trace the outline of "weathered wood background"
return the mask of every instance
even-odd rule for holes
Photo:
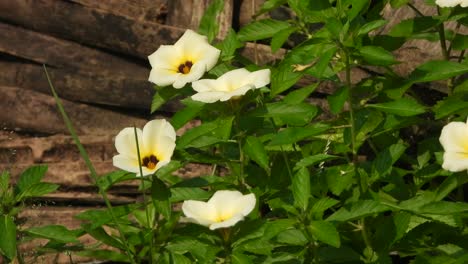
[[[169,105],[153,116],[148,113],[154,89],[147,80],[150,68],[146,58],[162,44],[173,44],[187,28],[196,29],[209,0],[107,0],[103,1],[87,0],[2,0],[0,7],[0,170],[9,170],[14,177],[31,164],[47,164],[49,169],[45,180],[62,186],[57,192],[28,206],[20,216],[25,219],[24,227],[33,225],[62,224],[75,229],[81,224],[72,216],[91,207],[100,207],[103,203],[91,183],[87,170],[72,141],[57,110],[42,68],[42,63],[47,66],[54,84],[98,172],[105,173],[113,170],[111,159],[114,154],[113,137],[124,127],[136,125],[141,127],[146,121],[156,116],[169,117],[177,109],[177,105]],[[249,22],[263,0],[226,0],[224,12],[217,18],[221,28],[219,38],[223,37],[231,26],[237,28]],[[437,44],[416,40],[396,52],[396,56],[402,56],[407,63],[397,66],[396,70],[403,75],[416,65],[427,59],[441,56]],[[244,55],[264,64],[284,55],[284,49],[273,55],[266,45],[250,43],[243,50]],[[117,204],[131,202],[137,198],[136,185],[129,183],[117,186],[110,191],[111,201]],[[404,8],[395,11],[389,8],[385,15],[395,21],[415,15],[410,9]],[[183,176],[189,177],[206,173],[210,169],[194,164],[178,172]],[[69,256],[61,254],[38,258],[39,263],[69,263]],[[319,96],[313,100],[326,108],[326,103],[323,98],[335,88],[329,84],[319,88]],[[29,260],[33,259],[34,247],[43,240],[23,245],[23,249],[30,253]],[[356,82],[367,72],[355,69]],[[84,258],[72,256],[74,263],[88,261]],[[91,242],[90,237],[83,237],[84,241]],[[430,13],[434,10],[424,9]],[[312,80],[302,80],[306,83]]]

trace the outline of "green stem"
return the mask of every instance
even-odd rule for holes
[[[143,198],[143,202],[145,209],[146,218],[148,227],[150,228],[151,235],[150,240],[150,256],[149,263],[153,263],[152,262],[154,258],[154,251],[153,230],[153,226],[150,220],[150,218],[147,204],[146,203],[147,199],[146,198],[146,193],[145,188],[143,188],[142,192]],[[144,187],[144,183],[142,166],[141,161],[141,157],[137,132],[136,126],[134,126],[134,132],[137,151],[138,163],[140,172],[140,176],[142,187]]]
[[[16,247],[17,255],[17,259],[19,264],[25,264],[25,262],[20,250],[19,245],[17,242]],[[1,261],[1,257],[0,259]]]
[[[349,91],[348,101],[350,117],[350,124],[351,138],[352,160],[353,164],[357,165],[357,157],[355,128],[354,115],[353,94],[353,92],[351,80],[351,73],[350,58],[349,54],[347,50],[344,50],[345,54],[346,79],[346,86],[348,87]]]
[[[437,26],[438,30],[438,31],[440,43],[442,54],[445,60],[449,61],[450,59],[450,52],[448,48],[447,49],[445,31],[444,25],[445,24],[441,23]],[[450,77],[447,81],[447,86],[448,90],[447,91],[448,95],[450,95],[452,94],[453,84],[453,79],[451,78]],[[439,15],[440,15],[440,9],[438,6],[437,10]]]
[[[365,218],[364,218],[360,220],[360,224],[359,224],[361,232],[362,237],[366,246],[367,247],[371,249],[372,249],[372,246],[369,237],[366,227],[365,222]]]
[[[115,225],[119,233],[119,235],[124,245],[127,254],[129,258],[130,262],[136,264],[134,257],[129,247],[124,233],[113,212],[111,203],[110,202],[105,191],[99,183],[98,185],[98,177],[96,171],[89,158],[89,156],[81,143],[73,126],[69,118],[64,109],[60,99],[57,94],[48,73],[45,63],[43,66],[50,88],[63,119],[65,124],[71,135],[73,139],[75,144],[78,148],[79,152],[90,172],[91,177],[95,186],[98,187],[99,193],[102,196],[107,208],[108,208],[111,218]]]

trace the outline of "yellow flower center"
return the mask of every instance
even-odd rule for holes
[[[190,72],[191,68],[193,65],[194,64],[190,61],[186,61],[185,63],[179,65],[178,68],[178,72],[184,74],[188,74]]]
[[[223,213],[225,214],[218,215],[215,221],[219,223],[220,222],[222,222],[227,220],[231,218],[232,218],[232,214],[230,213]]]
[[[151,170],[155,168],[158,162],[158,160],[155,155],[151,155],[143,158],[142,165],[146,167]]]

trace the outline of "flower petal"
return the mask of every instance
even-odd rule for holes
[[[253,84],[256,88],[260,88],[265,86],[270,83],[270,79],[271,71],[268,69],[263,69],[265,70],[261,70],[253,72],[249,74],[246,80],[246,83],[251,84]]]
[[[235,215],[225,221],[213,223],[209,227],[210,230],[214,230],[220,228],[224,228],[228,227],[233,226],[238,222],[244,219],[244,216],[239,214],[240,215]]]
[[[125,155],[133,157],[133,156],[137,157],[137,150],[135,138],[135,133],[134,128],[128,127],[126,128],[125,128],[119,132],[115,139],[115,146],[119,154],[125,154]],[[138,128],[136,130],[140,148],[143,141],[142,140],[142,130]]]
[[[173,70],[177,69],[179,61],[183,55],[181,49],[176,48],[172,45],[161,45],[155,52],[148,56],[148,59],[152,68],[157,68],[169,70]]]
[[[212,103],[220,100],[225,94],[224,92],[219,92],[216,91],[212,92],[200,92],[191,96],[191,97],[193,100],[202,102],[207,103]]]
[[[245,85],[233,91],[226,93],[224,93],[222,97],[221,96],[220,101],[226,101],[232,98],[233,97],[238,97],[246,94],[247,92],[255,87],[251,85]]]
[[[219,84],[217,80],[209,79],[201,79],[203,80],[199,80],[192,83],[192,87],[195,91],[200,92],[218,91]]]
[[[247,215],[252,211],[255,206],[256,200],[254,194],[244,195],[238,191],[230,191],[224,190],[222,191],[217,191],[208,202],[208,203],[213,205],[216,209],[218,213],[218,216],[225,220],[226,220],[236,215]]]
[[[192,200],[188,200],[183,202],[182,209],[184,215],[188,217],[190,220],[195,222],[201,225],[208,226],[213,223],[215,223],[217,218],[217,214],[215,208],[211,205],[205,202]]]
[[[151,82],[159,86],[165,86],[172,85],[177,79],[182,74],[175,72],[171,70],[159,68],[152,68],[151,72],[150,70],[150,75],[148,79]],[[179,87],[180,88],[184,86]]]
[[[120,154],[113,157],[113,166],[129,172],[136,173],[138,177],[139,176],[144,176],[153,174],[157,169],[157,168],[150,170],[146,167],[142,167],[142,169],[143,175],[140,174],[140,170],[139,165],[137,158],[131,157],[121,154]]]
[[[157,147],[160,141],[169,139],[171,141],[176,141],[176,133],[174,129],[170,123],[163,119],[157,119],[148,122],[143,129],[143,140],[145,147],[151,152],[148,154],[155,154],[154,150],[158,148]]]
[[[189,73],[187,74],[179,74],[177,78],[173,84],[174,88],[180,88],[184,87],[187,83],[190,83],[196,81],[203,76],[203,75],[206,71],[206,64],[205,64],[201,62],[195,62],[191,68]]]
[[[468,152],[468,124],[461,122],[452,122],[443,127],[439,140],[441,144],[446,152]]]
[[[446,170],[453,172],[457,172],[465,170],[468,170],[468,153],[444,152],[443,161],[442,167]]]

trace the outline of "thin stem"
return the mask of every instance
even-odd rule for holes
[[[352,160],[354,164],[357,164],[357,157],[355,133],[354,111],[353,98],[353,92],[351,80],[351,72],[350,61],[350,57],[347,50],[344,50],[345,54],[346,77],[346,86],[348,87],[349,91],[348,101],[350,117],[350,124],[351,138]]]
[[[360,220],[360,226],[361,234],[363,238],[365,244],[368,248],[372,249],[372,247],[367,230],[365,224],[365,218],[364,218]]]
[[[150,244],[150,258],[149,263],[152,263],[154,257],[154,253],[153,230],[153,226],[151,223],[149,214],[148,207],[146,204],[147,199],[146,198],[146,192],[144,188],[143,188],[142,192],[143,198],[143,204],[144,204],[147,223],[151,231]],[[137,132],[136,126],[134,126],[134,132],[137,151],[138,163],[140,172],[140,176],[142,187],[144,186],[143,172],[142,167],[141,161],[141,157]]]
[[[418,16],[423,17],[424,17],[424,14],[417,9],[413,4],[409,3],[407,5],[414,11],[415,11]]]
[[[73,126],[67,114],[64,109],[60,99],[57,94],[50,78],[45,64],[43,64],[44,71],[56,103],[59,111],[61,114],[65,124],[73,139],[75,144],[78,148],[79,152],[90,172],[91,177],[95,186],[98,187],[99,193],[102,196],[107,208],[108,208],[112,221],[115,225],[118,231],[119,231],[119,235],[124,245],[127,254],[129,258],[130,262],[136,264],[133,254],[130,249],[127,241],[123,231],[115,216],[110,202],[105,191],[102,186],[98,182],[98,177],[96,171],[89,158],[89,156],[81,143]]]
[[[17,258],[19,264],[25,264],[25,262],[20,250],[18,243],[16,244]],[[1,257],[0,259],[1,261]]]
[[[445,60],[449,61],[450,59],[450,52],[448,48],[447,49],[445,31],[444,24],[442,23],[440,23],[437,28],[438,28],[438,32],[440,41],[440,43],[442,54]],[[452,94],[453,84],[453,79],[451,78],[447,80],[447,94],[450,95]],[[438,6],[437,10],[439,15],[440,15],[440,9]]]

